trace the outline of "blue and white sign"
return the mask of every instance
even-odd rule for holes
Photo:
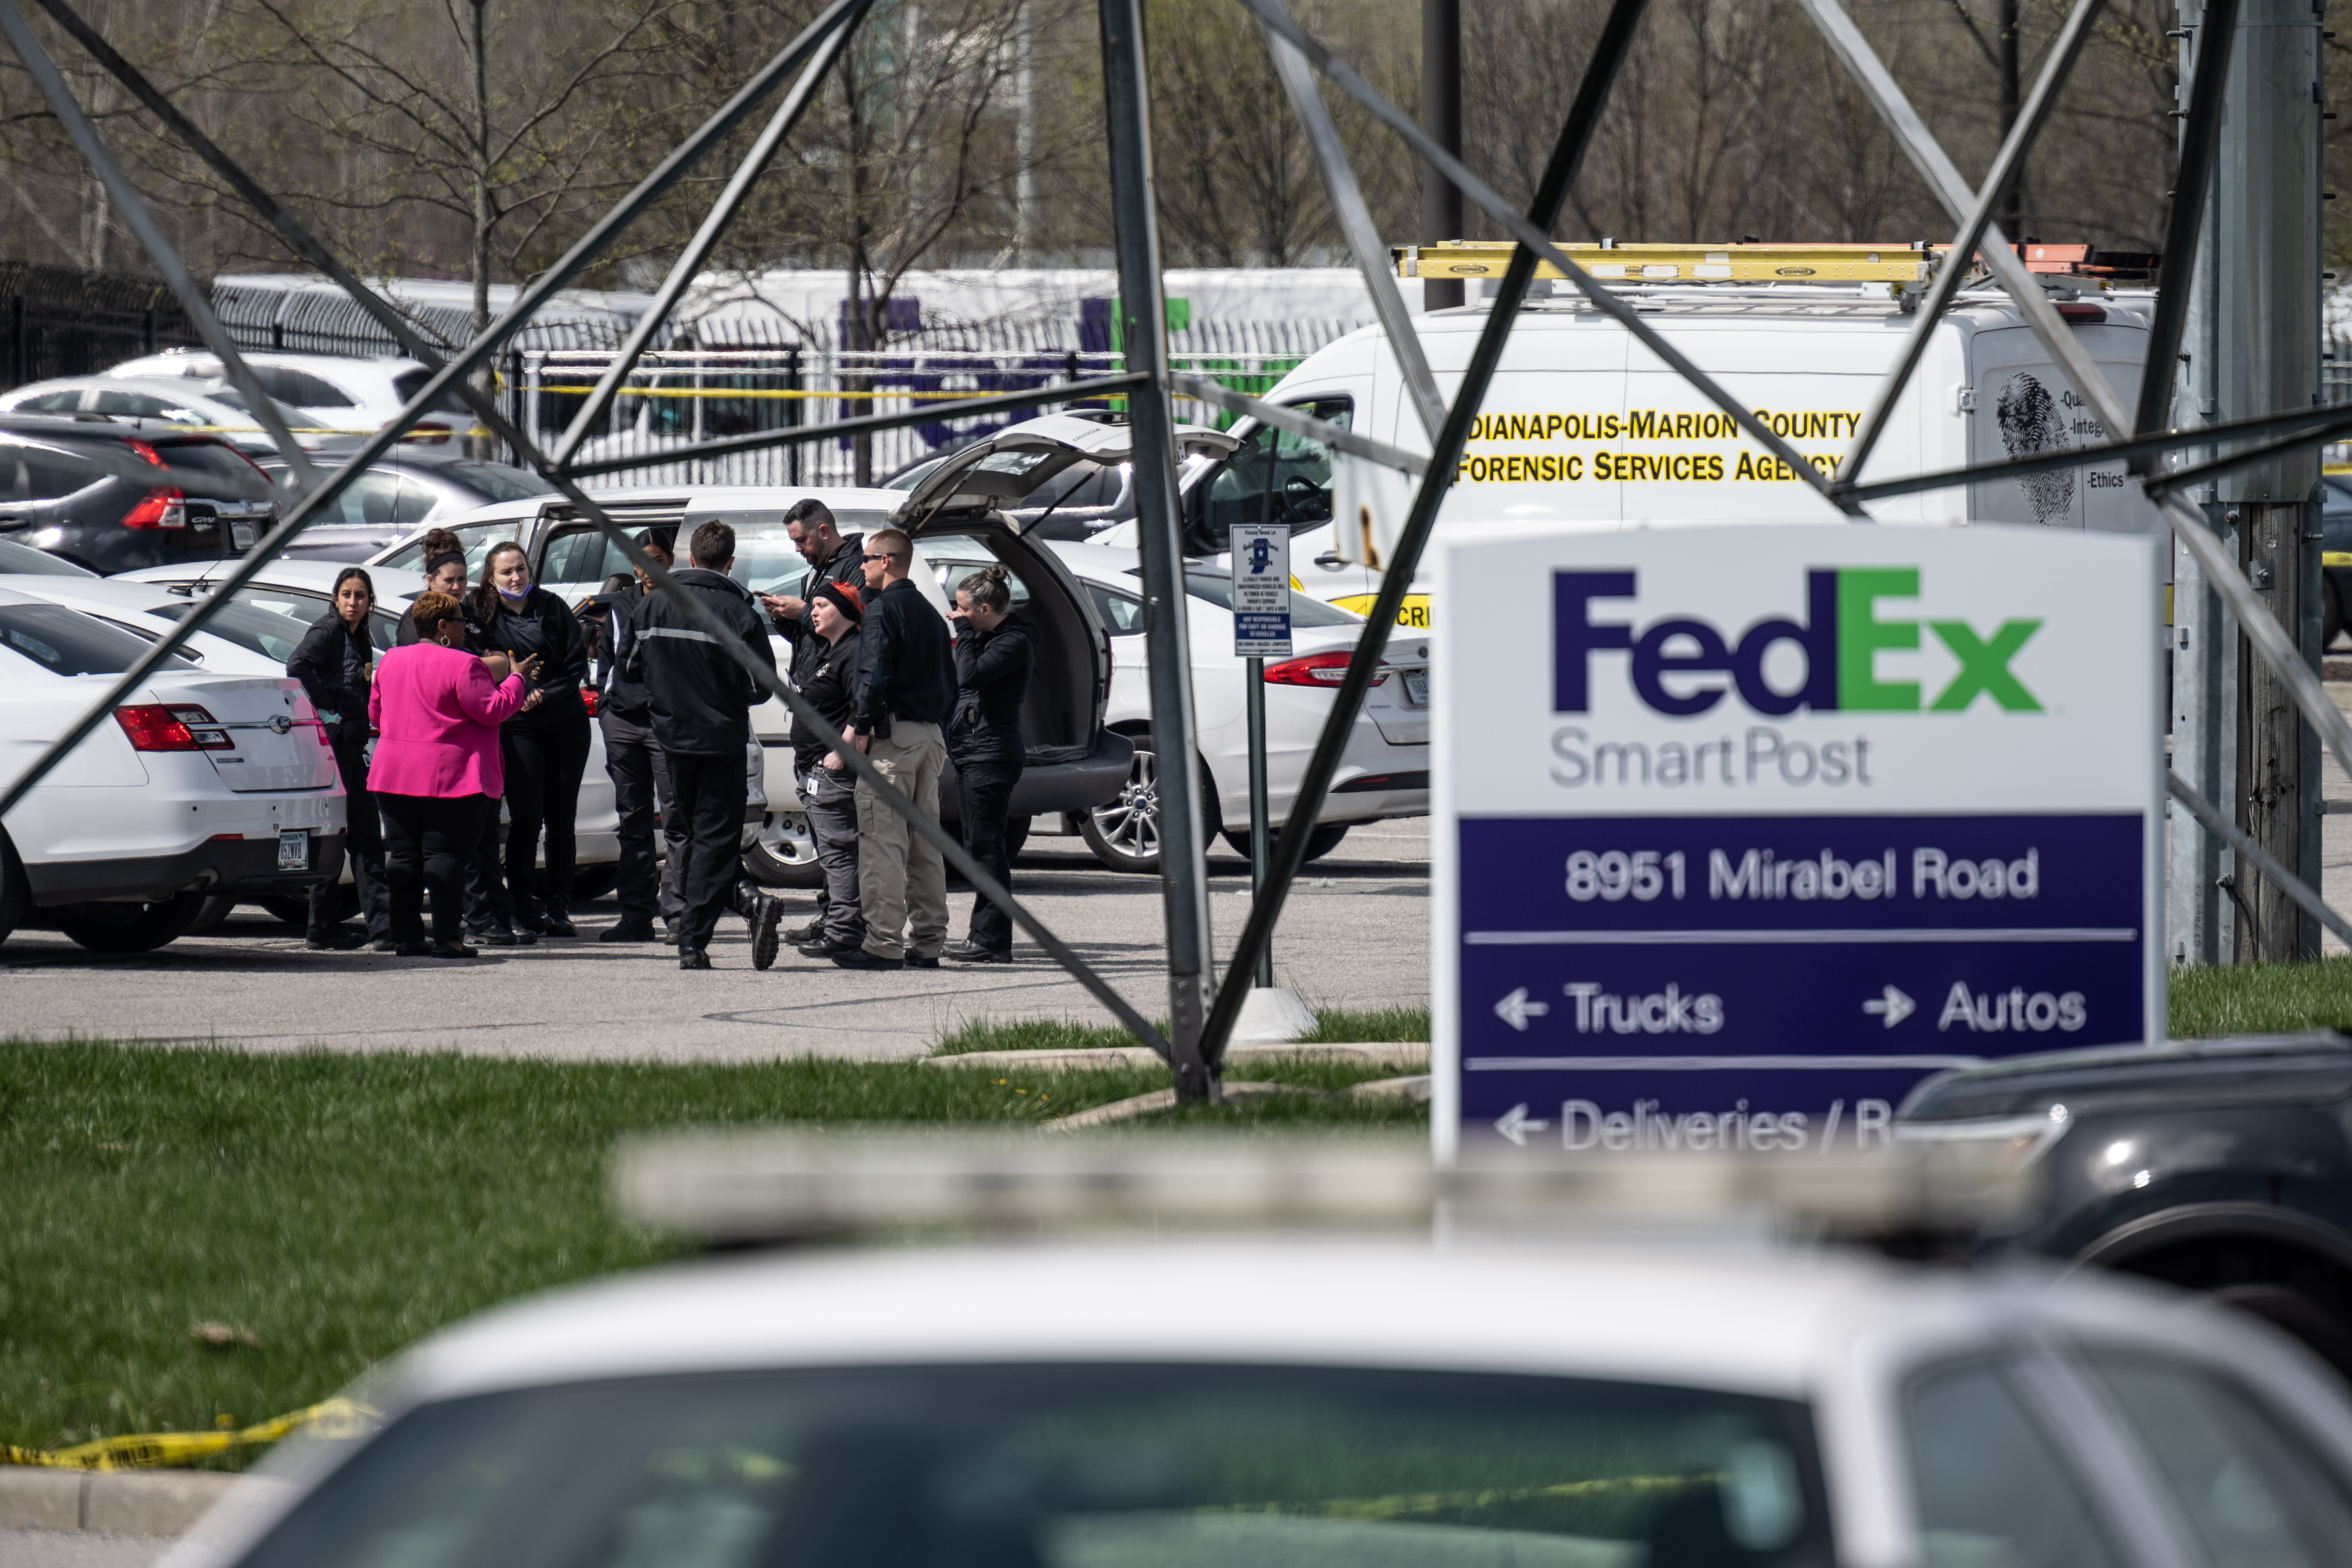
[[[1288,658],[1292,652],[1289,552],[1290,530],[1280,524],[1243,524],[1231,528],[1231,583],[1235,658]]]
[[[1614,531],[1451,530],[1437,563],[1441,593],[1478,612],[1437,618],[1433,1128],[1441,1160],[1472,1141],[1592,1151],[1801,1147],[1885,1136],[1894,1104],[1928,1072],[2004,1055],[2162,1037],[2160,581],[2151,540],[1998,526],[1948,529],[1761,525]]]

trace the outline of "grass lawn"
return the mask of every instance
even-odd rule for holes
[[[2352,1035],[2352,956],[2338,956],[2306,964],[2200,968],[2174,971],[2169,988],[2170,1032],[2176,1037],[2211,1037],[2227,1035],[2295,1032],[2326,1027]]]
[[[517,1294],[667,1257],[666,1245],[621,1228],[606,1214],[602,1175],[607,1149],[624,1131],[688,1123],[1030,1122],[1165,1086],[1164,1071],[1026,1072],[802,1059],[754,1066],[573,1065],[421,1055],[288,1055],[0,1042],[0,1183],[10,1196],[0,1237],[0,1443],[47,1448],[101,1436],[250,1423],[323,1399],[372,1363],[439,1325]],[[1325,1100],[1301,1095],[1207,1116],[1262,1122],[1419,1123],[1422,1106]],[[1383,1074],[1328,1066],[1237,1068],[1233,1074],[1335,1089]],[[251,1331],[254,1348],[205,1349],[191,1336],[200,1321]]]
[[[934,1053],[938,1055],[1021,1049],[1054,1049],[1133,1046],[1139,1042],[1119,1026],[1064,1020],[1026,1020],[1005,1022],[970,1019],[945,1035]],[[1302,1038],[1301,1043],[1423,1042],[1431,1038],[1428,1007],[1365,1010],[1318,1009],[1318,1028]],[[1164,1032],[1167,1019],[1155,1020]],[[1286,1081],[1307,1081],[1291,1076]]]

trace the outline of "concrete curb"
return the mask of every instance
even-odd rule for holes
[[[245,1478],[218,1472],[180,1471],[101,1472],[0,1466],[0,1528],[169,1537],[183,1534]]]
[[[1314,1043],[1237,1043],[1228,1046],[1226,1062],[1301,1061],[1336,1061],[1368,1067],[1427,1071],[1430,1047],[1426,1042]],[[934,1068],[1028,1068],[1038,1070],[1110,1069],[1161,1067],[1160,1058],[1147,1047],[1136,1046],[1064,1049],[993,1051],[929,1057],[921,1059]]]
[[[1365,1081],[1337,1092],[1298,1086],[1247,1080],[1225,1083],[1222,1091],[1228,1102],[1303,1094],[1322,1098],[1382,1101],[1394,1100],[1427,1101],[1431,1098],[1430,1075],[1423,1074]],[[1105,1105],[1042,1124],[1042,1130],[1051,1132],[1079,1131],[1136,1120],[1172,1110],[1176,1103],[1174,1089],[1169,1088]]]

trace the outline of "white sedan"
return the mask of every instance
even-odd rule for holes
[[[225,382],[171,381],[83,376],[33,383],[0,395],[0,411],[23,413],[97,414],[132,426],[152,426],[174,433],[199,431],[215,434],[250,457],[276,455],[278,448],[240,391]],[[322,460],[357,449],[362,438],[322,428],[301,410],[273,399],[276,413],[304,452]]]
[[[1094,809],[1082,822],[1082,833],[1098,858],[1113,868],[1149,871],[1158,867],[1157,755],[1148,747],[1150,699],[1137,552],[1087,543],[1055,543],[1052,548],[1091,593],[1113,648],[1113,685],[1106,724],[1139,739],[1129,784],[1118,799]],[[1427,638],[1394,635],[1359,717],[1307,848],[1310,858],[1330,852],[1355,821],[1427,813],[1429,717]],[[1250,809],[1245,661],[1234,656],[1229,576],[1193,566],[1187,573],[1196,739],[1227,845],[1245,858],[1249,852]],[[1294,657],[1265,666],[1269,822],[1277,830],[1285,820],[1333,702],[1331,696],[1365,625],[1360,616],[1293,594]],[[968,568],[942,563],[948,577]]]
[[[185,933],[212,896],[299,898],[342,853],[346,800],[323,730],[299,683],[284,677],[209,674],[194,662],[175,660],[156,673],[0,822],[0,940],[42,906],[75,942],[101,952],[147,952]],[[148,649],[154,640],[26,594],[0,587],[0,779],[14,779]]]
[[[1164,1243],[1149,1233],[1134,1243],[1049,1241],[724,1256],[547,1295],[489,1313],[415,1347],[355,1391],[373,1415],[358,1436],[302,1440],[262,1467],[287,1484],[249,1488],[202,1525],[172,1568],[355,1568],[389,1563],[971,1568],[2322,1568],[2352,1553],[2352,1407],[2323,1365],[2273,1332],[2211,1304],[2103,1279],[1921,1269],[1854,1255],[1747,1245],[1458,1244],[1300,1236]]]

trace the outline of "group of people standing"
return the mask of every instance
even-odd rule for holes
[[[534,584],[519,543],[494,545],[471,587],[458,539],[436,530],[424,540],[425,583],[381,661],[373,647],[373,583],[361,567],[338,577],[332,605],[288,661],[327,725],[352,809],[348,847],[364,931],[344,927],[336,884],[314,889],[309,938],[312,947],[450,957],[578,932],[571,919],[577,798],[591,739],[583,688],[593,680],[619,824],[618,920],[600,942],[670,941],[684,970],[709,969],[708,948],[736,892],[751,711],[769,693],[693,615],[639,572],[575,610]],[[753,595],[731,576],[736,535],[725,521],[702,522],[688,542],[688,566],[677,570],[667,537],[648,531],[635,542],[700,607],[765,660],[772,629],[791,649],[788,676],[827,728],[793,723],[796,783],[824,877],[814,920],[784,933],[775,899],[750,905],[755,967],[769,968],[787,939],[803,956],[856,970],[1010,961],[1011,920],[981,899],[964,943],[949,946],[944,858],[843,761],[851,747],[935,822],[947,760],[953,757],[965,847],[1001,882],[1010,883],[1006,813],[1024,763],[1019,715],[1036,655],[1032,625],[1012,608],[1011,577],[1000,564],[966,577],[956,588],[951,629],[911,583],[912,542],[897,528],[844,537],[828,508],[810,498],[786,512],[787,531],[810,568],[802,595]],[[432,937],[425,937],[423,902],[431,891]],[[498,807],[509,819],[501,857]]]

